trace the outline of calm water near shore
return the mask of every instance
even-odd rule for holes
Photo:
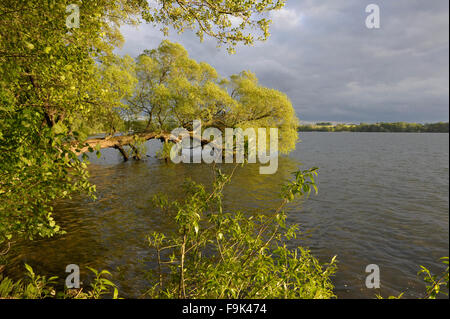
[[[305,234],[292,244],[308,246],[323,263],[338,255],[339,269],[334,281],[338,298],[373,298],[377,292],[384,296],[397,295],[405,290],[405,297],[415,298],[423,295],[424,285],[416,275],[421,264],[434,271],[441,271],[440,257],[449,255],[449,134],[339,133],[300,133],[301,142],[294,153],[280,159],[278,172],[274,175],[259,175],[259,165],[249,165],[238,169],[232,182],[225,190],[225,208],[264,214],[274,209],[280,202],[278,194],[281,184],[290,177],[292,171],[319,166],[319,194],[304,202],[297,201],[288,208],[290,223],[299,223]],[[173,228],[169,219],[152,208],[151,197],[157,193],[166,193],[174,197],[182,196],[181,186],[186,178],[206,183],[212,180],[212,167],[202,164],[166,164],[151,157],[144,161],[123,163],[118,152],[114,150],[105,150],[100,160],[93,157],[90,169],[93,183],[97,185],[98,199],[95,203],[83,197],[57,204],[54,215],[68,234],[54,238],[14,245],[8,275],[19,277],[24,271],[23,263],[28,262],[38,273],[65,276],[65,266],[72,263],[80,265],[83,276],[87,266],[112,271],[122,297],[138,297],[149,287],[143,276],[144,271],[154,266],[153,252],[147,248],[146,235],[154,231],[169,231]],[[381,291],[370,290],[365,287],[365,267],[370,264],[378,264],[381,272]],[[153,143],[148,152],[152,156],[157,146]]]

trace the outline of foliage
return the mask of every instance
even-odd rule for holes
[[[449,286],[449,257],[443,257],[441,258],[443,265],[447,265],[445,270],[442,274],[438,275],[433,275],[428,269],[421,265],[421,269],[418,274],[423,276],[424,281],[428,284],[426,288],[427,292],[424,298],[427,299],[435,299],[440,294],[444,294],[442,295],[448,296]],[[441,290],[443,286],[447,290],[445,291]]]
[[[338,124],[334,126],[330,123],[318,123],[315,125],[301,125],[298,127],[298,131],[303,132],[313,131],[332,132],[342,132],[346,131],[353,132],[398,132],[403,133],[407,132],[440,133],[449,133],[449,123],[443,123],[443,122],[427,124],[397,122],[395,123],[384,123],[368,124],[362,123],[358,125],[354,124]],[[328,124],[330,125],[323,125]]]
[[[34,270],[27,264],[25,264],[27,272],[26,278],[15,282],[9,278],[0,276],[0,299],[41,299],[48,298],[71,299],[99,299],[106,295],[112,295],[113,299],[118,299],[118,291],[116,285],[104,277],[108,275],[112,275],[107,270],[99,271],[89,268],[94,274],[96,276],[90,285],[91,289],[85,292],[81,289],[70,289],[58,292],[55,287],[58,277],[54,276],[49,278],[35,274]]]
[[[427,284],[425,296],[420,299],[436,299],[439,295],[443,295],[448,297],[449,287],[449,257],[442,257],[441,260],[445,266],[445,270],[439,275],[433,275],[430,270],[423,266],[420,266],[421,269],[418,273],[418,275],[423,277],[424,282]],[[402,299],[405,293],[402,293],[398,296],[389,296],[388,299]],[[383,299],[382,295],[377,295],[377,299]]]
[[[52,205],[54,200],[70,196],[71,193],[87,190],[92,192],[96,189],[87,182],[88,175],[84,164],[80,163],[73,153],[63,146],[64,134],[58,131],[58,125],[53,128],[42,126],[42,113],[38,110],[31,108],[26,108],[20,111],[15,111],[11,104],[7,104],[4,109],[0,110],[0,134],[2,138],[0,142],[0,243],[21,237],[30,239],[50,236],[60,231],[52,216]]]
[[[189,57],[187,51],[179,44],[163,41],[157,49],[145,51],[137,60],[136,73],[139,81],[137,89],[133,97],[129,102],[134,108],[135,114],[145,114],[147,118],[147,130],[153,124],[153,129],[167,130],[177,127],[183,127],[197,119],[202,119],[218,112],[227,105],[233,104],[232,100],[220,86],[220,80],[215,70],[209,65],[205,63],[198,63]]]
[[[222,200],[222,190],[231,178],[218,171],[212,190],[208,193],[204,186],[191,182],[186,183],[186,197],[182,202],[176,201],[169,205],[166,197],[156,199],[157,204],[176,220],[177,232],[167,235],[155,233],[148,237],[150,247],[155,248],[159,269],[150,273],[150,278],[154,284],[147,294],[153,298],[194,298],[198,299],[237,298],[334,298],[332,283],[329,278],[335,273],[336,265],[334,257],[329,264],[322,265],[304,248],[289,249],[284,241],[297,237],[297,226],[287,226],[283,207],[292,200],[294,195],[307,196],[313,188],[316,169],[295,173],[295,180],[284,187],[282,202],[278,210],[268,215],[247,216],[239,212],[230,213],[223,211]]]
[[[253,44],[255,39],[253,33],[259,33],[258,40],[266,40],[269,35],[269,26],[271,22],[268,18],[267,12],[280,9],[285,5],[285,0],[236,0],[218,1],[202,0],[198,1],[158,0],[153,2],[158,5],[145,12],[144,17],[148,22],[161,23],[165,26],[162,30],[168,34],[168,26],[172,27],[178,32],[183,32],[186,28],[195,30],[197,35],[203,40],[204,36],[209,36],[217,39],[218,43],[227,45],[230,52],[234,52],[234,48],[239,42],[248,45]]]
[[[21,280],[14,282],[8,278],[0,278],[0,298],[15,298],[36,299],[52,297],[56,295],[56,293],[52,285],[55,285],[57,277],[51,277],[47,279],[45,276],[36,275],[31,267],[27,264],[25,264],[27,272],[27,278],[26,282]]]
[[[111,52],[122,40],[118,30],[118,23],[126,21],[139,12],[140,3],[129,1],[49,1],[45,0],[27,1],[7,1],[1,1],[0,9],[0,95],[0,245],[5,242],[21,238],[49,237],[61,231],[51,214],[53,202],[84,190],[92,194],[96,190],[89,182],[85,164],[80,161],[73,152],[78,140],[83,140],[89,120],[110,114],[133,82],[117,65],[119,58],[115,59]],[[79,28],[69,29],[65,26],[67,14],[66,7],[70,3],[79,4],[83,19]],[[123,63],[128,62],[126,58],[122,58]]]
[[[77,298],[84,299],[100,299],[103,295],[110,294],[111,290],[114,292],[112,296],[114,300],[118,298],[118,290],[115,284],[106,278],[105,279],[105,275],[112,276],[110,272],[106,270],[98,271],[94,269],[88,268],[93,272],[95,276],[94,280],[90,285],[91,289],[90,291],[78,294]]]
[[[231,95],[237,102],[225,121],[229,127],[240,127],[244,129],[252,127],[255,128],[279,128],[279,151],[282,153],[288,153],[295,148],[296,143],[298,139],[298,134],[296,130],[299,122],[291,102],[286,94],[276,90],[263,87],[258,84],[258,80],[253,73],[246,71],[238,75],[232,76],[230,86],[232,91]]]
[[[318,126],[332,126],[332,123],[330,122],[320,122],[315,124]]]
[[[163,143],[163,147],[158,151],[156,153],[156,157],[167,162],[170,158],[170,156],[171,150],[173,145],[169,143]]]
[[[149,3],[145,0],[36,0],[28,1],[2,0],[0,4],[0,217],[0,252],[10,242],[17,239],[53,236],[61,231],[52,216],[52,206],[55,201],[85,191],[93,195],[95,188],[89,182],[86,167],[75,155],[76,150],[82,147],[79,142],[95,131],[106,131],[111,134],[124,129],[123,116],[127,106],[124,102],[134,91],[137,81],[134,62],[131,58],[114,56],[113,50],[124,42],[119,27],[124,24],[137,24],[143,18],[150,22],[172,26],[179,31],[196,23],[210,35],[222,40],[232,46],[239,42],[252,43],[252,36],[227,26],[232,17],[244,18],[241,26],[258,26],[267,37],[267,21],[256,15],[280,8],[284,1],[232,1],[217,4],[209,1],[158,1]],[[68,4],[78,5],[81,13],[79,27],[70,29],[65,25],[69,14],[66,10]]]
[[[298,120],[291,102],[285,94],[276,90],[263,87],[259,83],[255,75],[250,72],[243,72],[228,79],[221,78],[213,67],[203,62],[199,63],[190,58],[186,50],[179,44],[163,41],[157,49],[145,51],[137,60],[136,73],[139,81],[135,93],[129,101],[131,106],[130,111],[136,118],[145,114],[146,120],[145,130],[168,130],[178,127],[182,127],[192,131],[192,121],[197,120],[202,120],[202,128],[215,127],[223,131],[227,128],[279,128],[279,151],[285,154],[295,148],[298,137],[296,129],[298,125]]]

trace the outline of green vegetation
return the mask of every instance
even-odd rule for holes
[[[427,283],[426,292],[425,298],[434,299],[441,294],[442,294],[448,297],[449,287],[449,257],[442,257],[441,260],[444,265],[446,265],[446,268],[441,275],[433,275],[426,267],[422,266],[418,274],[419,275],[423,276],[423,280]],[[442,287],[444,287],[444,291],[443,292]]]
[[[423,277],[423,279],[426,284],[426,292],[422,298],[423,299],[436,299],[437,297],[448,296],[449,290],[449,257],[442,257],[441,260],[443,265],[446,265],[445,269],[440,275],[436,275],[432,274],[430,270],[423,266],[420,266],[421,269],[418,273],[419,276]],[[390,296],[389,299],[401,299],[405,293],[402,293],[398,296]],[[379,295],[376,296],[380,299],[383,299],[383,297]]]
[[[269,37],[267,13],[282,8],[284,0],[183,1],[161,0],[152,8],[147,0],[39,0],[28,1],[2,0],[0,5],[0,254],[3,258],[14,241],[49,237],[64,234],[52,215],[53,203],[83,192],[95,199],[95,186],[90,183],[85,154],[106,147],[120,148],[126,144],[137,150],[142,141],[139,132],[167,141],[164,137],[165,131],[177,126],[188,127],[193,119],[200,119],[208,124],[203,127],[278,127],[280,131],[280,151],[287,153],[294,148],[297,138],[298,119],[286,94],[261,86],[252,72],[244,71],[225,80],[211,66],[190,59],[185,49],[179,45],[165,41],[158,48],[146,51],[136,59],[114,54],[114,50],[124,42],[119,28],[125,24],[139,24],[142,20],[154,24],[162,24],[164,33],[169,26],[180,32],[188,28],[194,29],[201,40],[205,35],[214,38],[231,52],[238,43],[249,44]],[[148,292],[150,297],[203,298],[241,297],[252,298],[334,298],[330,276],[335,272],[335,259],[324,267],[305,248],[288,249],[285,242],[296,235],[296,226],[287,226],[283,207],[299,195],[308,195],[314,187],[315,170],[296,173],[294,181],[284,188],[280,208],[271,215],[249,218],[238,212],[228,213],[222,211],[222,190],[229,178],[220,173],[210,193],[202,186],[190,182],[184,202],[165,203],[162,207],[172,213],[179,231],[174,234],[154,234],[148,241],[161,258],[169,257],[168,261],[160,259],[161,270],[154,275],[155,284]],[[113,283],[106,278],[108,271],[94,271],[95,279],[87,291],[56,291],[57,277],[38,276],[27,264],[27,277],[16,282],[6,277],[0,277],[0,298],[100,298],[108,295],[116,298],[119,294]],[[68,14],[65,7],[70,4],[79,4],[81,15],[80,28],[68,29],[65,24]],[[108,137],[91,143],[86,138],[94,132],[106,132]],[[137,130],[119,140],[113,134],[131,129]],[[144,125],[137,119],[144,114]]]
[[[298,120],[291,102],[285,94],[276,90],[262,87],[253,73],[245,71],[228,79],[220,77],[212,66],[202,62],[198,62],[190,58],[187,51],[179,44],[163,41],[157,49],[144,51],[137,59],[135,71],[138,82],[136,89],[132,97],[128,99],[127,117],[134,125],[126,128],[145,131],[168,132],[175,128],[182,127],[190,131],[194,120],[202,120],[202,128],[214,127],[223,131],[227,128],[266,128],[279,127],[280,145],[279,150],[285,154],[294,149],[298,138],[296,130]],[[138,118],[142,120],[145,116],[144,124],[139,125]]]
[[[150,247],[154,249],[157,256],[158,268],[151,271],[149,278],[154,282],[145,295],[154,298],[192,298],[196,299],[215,298],[335,298],[330,277],[336,272],[336,256],[328,264],[322,265],[312,256],[308,250],[301,247],[294,249],[287,248],[287,241],[296,237],[299,228],[295,225],[287,226],[286,221],[287,216],[282,209],[298,196],[309,196],[312,190],[317,191],[314,178],[317,174],[317,168],[308,170],[295,173],[295,179],[283,187],[280,199],[280,207],[274,212],[267,215],[248,216],[240,212],[225,212],[222,205],[223,189],[230,180],[233,173],[228,176],[218,171],[211,191],[207,191],[204,186],[188,181],[186,185],[186,196],[184,200],[170,202],[166,195],[159,195],[154,198],[156,205],[171,217],[178,229],[173,233],[168,235],[155,233],[148,237]],[[98,272],[91,269],[96,276],[88,291],[76,290],[55,292],[56,277],[48,278],[36,275],[30,266],[25,265],[28,272],[26,280],[14,282],[8,278],[0,278],[0,298],[99,298],[107,294],[118,297],[118,291],[114,284],[104,277],[111,274],[106,271]]]
[[[202,41],[205,35],[216,39],[219,44],[227,46],[229,52],[233,54],[235,46],[239,43],[247,45],[253,44],[255,40],[264,41],[270,36],[269,27],[271,22],[267,17],[266,13],[274,10],[278,10],[284,7],[286,0],[242,0],[220,1],[210,1],[206,0],[196,1],[159,0],[159,7],[148,8],[143,14],[143,18],[147,21],[153,23],[161,23],[166,26],[161,30],[167,34],[169,30],[167,26],[173,27],[176,31],[181,32],[187,29],[193,29]]]
[[[442,122],[429,124],[408,123],[404,122],[397,122],[395,123],[382,123],[370,124],[362,123],[358,125],[354,124],[341,124],[333,125],[330,123],[318,123],[315,125],[301,125],[297,128],[299,132],[308,132],[312,131],[329,132],[379,132],[402,133],[449,133],[449,123]]]
[[[258,298],[321,299],[335,297],[330,277],[334,274],[336,267],[335,257],[327,265],[322,265],[305,248],[288,249],[286,243],[297,235],[297,226],[287,226],[283,208],[297,196],[308,196],[315,187],[314,178],[317,168],[308,171],[296,172],[294,180],[284,187],[279,207],[275,212],[265,215],[251,216],[238,212],[227,213],[222,210],[222,189],[232,176],[223,175],[219,170],[212,190],[208,192],[204,186],[191,182],[186,183],[186,198],[181,202],[176,201],[168,205],[169,201],[165,195],[157,196],[155,200],[159,207],[176,221],[178,231],[169,235],[156,233],[149,237],[150,247],[154,248],[158,257],[159,268],[151,273],[154,285],[147,293],[152,298],[234,299],[239,298],[249,299]]]
[[[280,151],[287,152],[296,147],[298,119],[286,94],[260,86],[254,74],[246,71],[227,79],[221,78],[211,66],[191,60],[182,46],[165,41],[157,49],[145,51],[137,60],[113,54],[114,49],[124,43],[119,28],[124,24],[138,24],[141,20],[173,27],[177,32],[188,28],[195,29],[202,40],[204,35],[215,38],[231,52],[238,43],[252,44],[256,39],[263,40],[269,36],[267,13],[281,8],[285,1],[259,0],[238,0],[222,2],[201,1],[191,2],[167,0],[157,1],[155,8],[143,0],[66,1],[40,0],[21,2],[6,0],[0,4],[0,152],[0,255],[5,256],[12,242],[64,234],[52,215],[54,202],[83,192],[95,199],[95,186],[89,182],[86,154],[80,159],[78,155],[103,148],[101,141],[92,145],[85,139],[94,132],[107,132],[109,142],[115,133],[130,129],[126,125],[144,113],[148,116],[143,132],[160,136],[174,126],[188,127],[192,119],[202,119],[208,126],[229,127],[278,127],[280,131]],[[257,248],[265,238],[266,230],[277,230],[284,227],[284,215],[279,211],[274,219],[268,219],[265,223],[243,220],[241,215],[215,215],[222,235],[245,246],[218,246],[226,261],[222,269],[235,269],[240,262],[232,253],[244,253],[247,259],[246,276],[260,266],[258,285],[253,291],[254,295],[267,284],[273,288],[273,296],[332,297],[332,287],[328,279],[334,269],[331,265],[327,273],[323,273],[318,263],[306,250],[289,251],[281,244],[282,235],[276,231],[265,247]],[[71,297],[70,292],[57,292],[53,287],[57,278],[39,276],[27,265],[28,276],[17,282],[2,277],[0,288],[2,298],[24,298]],[[187,220],[176,219],[186,238],[185,245],[196,243],[195,252],[205,247],[205,240],[209,243],[214,233],[199,231],[204,222],[213,223],[213,214],[209,218],[200,217],[197,226],[188,227]],[[104,277],[108,272],[98,272],[90,291],[75,293],[77,298],[98,298],[114,286]],[[66,7],[70,4],[79,5],[81,15],[79,28],[66,28]],[[187,197],[183,212],[201,213],[204,207],[189,206],[205,192],[197,185],[198,192]],[[189,251],[184,265],[208,268],[208,259],[196,260]],[[235,229],[259,229],[261,233],[231,233],[222,228],[228,223]],[[132,132],[125,143],[133,148],[143,141]],[[195,282],[190,271],[184,275],[183,285],[188,286]],[[299,283],[311,282],[306,291],[302,286],[294,289],[295,280]],[[243,277],[235,285],[249,285],[251,278]],[[200,289],[197,296],[212,295],[213,291]],[[287,284],[292,290],[280,289],[275,282]],[[211,206],[221,196],[218,192],[211,198]],[[293,229],[288,229],[283,236],[293,237]],[[112,146],[119,149],[123,146],[118,142]],[[180,213],[180,218],[194,218]],[[289,196],[301,190],[292,189]],[[167,292],[174,291],[168,283]],[[307,182],[297,187],[309,187]],[[272,221],[279,225],[273,229]],[[249,294],[251,287],[244,287]],[[217,286],[225,284],[218,280]],[[273,257],[267,250],[272,249]]]
[[[212,189],[208,191],[204,186],[188,180],[185,185],[186,195],[182,201],[173,201],[165,194],[156,195],[153,199],[155,206],[164,211],[176,225],[176,229],[170,234],[154,233],[148,237],[149,246],[155,253],[158,266],[142,276],[150,281],[151,286],[142,297],[155,298],[228,299],[245,299],[262,298],[281,299],[314,299],[335,298],[331,278],[336,271],[336,256],[328,264],[322,264],[303,247],[288,249],[289,241],[298,235],[298,225],[286,225],[287,216],[283,209],[297,197],[308,197],[313,190],[317,192],[315,181],[317,169],[295,172],[293,180],[287,183],[282,189],[279,208],[273,212],[263,215],[250,215],[239,212],[225,212],[222,205],[224,188],[230,181],[236,167],[230,175],[225,175],[218,170]],[[79,289],[66,289],[59,291],[55,288],[57,277],[46,278],[35,274],[30,266],[26,264],[27,274],[26,278],[15,282],[0,275],[0,298],[33,298],[95,299],[108,297],[119,298],[119,292],[115,284],[105,277],[112,275],[107,271],[98,272],[90,268],[95,277],[87,290]],[[443,296],[448,296],[449,282],[448,256],[441,259],[446,268],[441,275],[435,275],[422,265],[419,273],[427,284],[426,291],[421,299],[433,299]],[[396,297],[390,295],[389,299],[402,299],[403,293]],[[374,297],[383,298],[379,295]]]
[[[136,62],[128,56],[121,57],[114,54],[113,50],[124,42],[119,30],[122,24],[138,24],[141,20],[171,26],[179,32],[187,28],[197,29],[200,39],[206,34],[215,38],[230,49],[238,43],[252,44],[255,38],[246,31],[261,31],[263,40],[268,34],[267,27],[270,22],[263,18],[269,11],[281,8],[285,1],[257,0],[239,0],[216,3],[209,1],[183,2],[169,0],[159,1],[151,6],[147,1],[139,0],[61,1],[49,0],[24,1],[6,0],[0,3],[0,117],[0,252],[13,241],[52,236],[63,232],[52,216],[53,202],[84,191],[95,199],[95,186],[90,184],[86,163],[76,157],[82,153],[101,149],[101,143],[86,144],[87,135],[101,131],[113,134],[124,130],[126,116],[135,110],[126,103],[135,99],[147,83],[139,76],[147,71],[163,70],[166,65],[172,72],[180,64],[162,63],[167,59],[177,58],[179,62],[189,62],[184,74],[171,75],[151,92],[144,92],[162,99],[155,109],[156,117],[164,115],[169,123],[179,114],[181,124],[200,112],[211,119],[213,112],[235,109],[229,116],[248,116],[242,125],[273,123],[272,117],[278,118],[292,107],[284,94],[259,87],[253,75],[246,73],[236,77],[230,84],[236,86],[236,92],[245,108],[233,102],[210,66],[189,60],[183,48],[166,42],[157,51],[139,59],[136,70]],[[78,4],[81,13],[79,28],[66,28],[68,4]],[[286,146],[286,150],[293,148],[296,117],[286,120]],[[251,104],[270,96],[279,102],[273,110]],[[183,94],[198,94],[195,99],[208,98],[200,108],[195,109],[192,104],[186,104],[190,97]],[[234,18],[243,20],[238,27],[232,26],[230,22]],[[132,135],[128,141],[140,142]],[[258,111],[263,118],[255,118]]]
[[[95,189],[89,182],[86,167],[71,149],[71,141],[76,146],[87,135],[86,128],[96,116],[104,117],[120,104],[121,91],[110,91],[103,89],[118,68],[108,69],[113,59],[112,50],[120,41],[117,24],[139,12],[140,8],[138,1],[75,1],[84,13],[80,28],[68,30],[65,25],[67,4],[63,1],[43,1],[1,1],[0,9],[0,96],[0,245],[23,238],[47,237],[62,232],[51,215],[54,200],[70,197],[74,193],[86,191],[92,195]],[[99,67],[101,60],[106,63]]]
[[[84,291],[81,289],[65,289],[62,291],[57,291],[56,286],[58,277],[54,276],[49,278],[35,274],[31,266],[25,264],[27,272],[26,277],[23,279],[15,282],[7,277],[3,277],[0,273],[0,299],[42,299],[47,298],[70,299],[99,299],[109,294],[114,299],[118,299],[118,291],[114,283],[107,279],[106,276],[111,276],[111,273],[105,270],[99,272],[93,269],[89,269],[94,273],[95,277],[88,290]]]

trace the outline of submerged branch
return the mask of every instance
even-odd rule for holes
[[[89,139],[83,142],[84,147],[78,149],[74,143],[71,149],[77,155],[81,155],[88,152],[93,149],[97,150],[111,148],[118,149],[126,162],[129,158],[123,147],[129,146],[136,152],[135,144],[138,142],[153,140],[159,140],[164,143],[179,143],[188,136],[193,139],[200,141],[201,146],[209,144],[215,144],[210,141],[194,134],[194,132],[189,132],[176,136],[170,133],[164,132],[146,132],[142,133],[136,133],[128,135],[100,138]],[[214,145],[216,148],[221,149],[220,145]],[[135,154],[135,159],[139,159],[138,154]]]

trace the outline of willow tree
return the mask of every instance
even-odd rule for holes
[[[237,106],[229,112],[227,122],[230,127],[240,127],[244,129],[249,127],[268,128],[279,128],[279,151],[282,153],[287,153],[295,148],[296,143],[298,139],[297,129],[299,122],[294,109],[290,100],[286,94],[277,90],[264,87],[259,84],[255,74],[245,71],[237,75],[232,76],[230,83],[231,97],[238,102],[233,105]]]
[[[129,103],[136,114],[144,114],[147,118],[147,129],[169,130],[175,127],[185,127],[191,124],[193,120],[209,121],[226,107],[234,103],[222,85],[223,81],[212,66],[202,62],[200,63],[190,58],[184,47],[179,44],[163,41],[157,49],[147,50],[137,58],[136,72],[138,79],[137,89]]]
[[[113,50],[124,41],[118,28],[125,23],[137,24],[142,18],[148,22],[171,27],[178,31],[188,28],[195,29],[201,39],[205,33],[230,47],[239,42],[250,44],[254,39],[246,30],[262,33],[261,40],[268,36],[268,21],[264,17],[265,12],[280,8],[284,1],[260,0],[238,0],[221,2],[205,0],[194,1],[164,0],[148,2],[144,0],[36,0],[28,1],[2,0],[0,4],[0,245],[21,237],[31,238],[50,236],[61,231],[51,216],[53,202],[84,190],[93,192],[95,187],[89,184],[85,165],[78,160],[76,154],[87,128],[94,126],[110,129],[111,133],[119,129],[115,124],[120,123],[119,112],[125,108],[124,100],[132,93],[136,82],[134,74],[128,72],[131,60],[114,57]],[[66,11],[68,4],[79,6],[79,26],[70,29],[66,23],[70,12]],[[236,19],[242,22],[237,25],[230,22]]]
[[[294,148],[297,140],[297,134],[298,120],[289,98],[282,92],[264,87],[259,84],[255,74],[245,71],[228,79],[219,76],[216,70],[211,66],[203,62],[198,62],[190,58],[187,51],[179,44],[163,41],[157,49],[147,50],[137,58],[136,71],[138,82],[135,92],[129,102],[131,111],[140,116],[145,116],[147,134],[143,133],[142,137],[154,138],[155,134],[148,134],[149,131],[165,131],[166,135],[175,127],[181,127],[191,131],[193,120],[201,120],[203,128],[214,127],[223,130],[227,128],[279,128],[280,151],[286,153]]]

